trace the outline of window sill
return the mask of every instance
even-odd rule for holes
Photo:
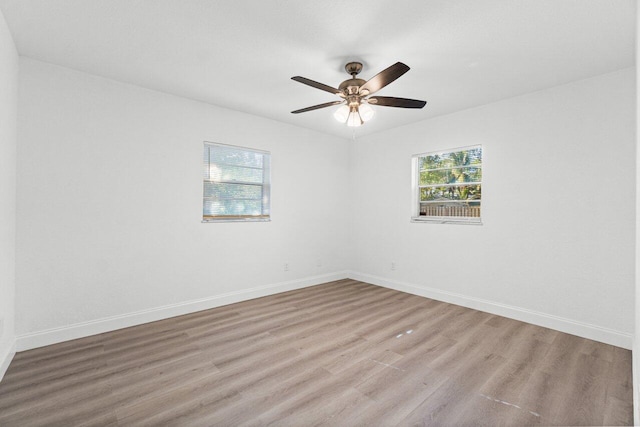
[[[467,218],[445,217],[412,217],[410,222],[417,223],[444,224],[450,224],[473,225],[483,225],[481,219],[482,218]]]
[[[200,222],[205,223],[212,223],[235,222],[241,222],[239,223],[248,222],[269,222],[271,221],[270,217],[264,218],[266,217],[259,217],[257,218],[214,218],[204,219]]]

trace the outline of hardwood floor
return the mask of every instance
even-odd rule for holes
[[[630,351],[505,318],[351,280],[343,280],[19,353],[15,357],[0,385],[0,426],[144,425],[225,426],[284,425],[386,426],[441,425],[632,425],[631,355]]]

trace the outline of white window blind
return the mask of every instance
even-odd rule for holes
[[[270,153],[264,151],[215,143],[205,142],[203,161],[204,170],[203,181],[203,222],[228,221],[264,221],[270,219]]]
[[[481,223],[482,157],[482,146],[474,146],[447,151],[421,154],[413,156],[414,183],[414,209],[412,220],[417,221],[444,222]]]

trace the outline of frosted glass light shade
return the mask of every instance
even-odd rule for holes
[[[362,121],[366,122],[371,119],[374,115],[374,111],[373,108],[371,108],[369,104],[362,102],[359,107],[359,112],[362,119]]]
[[[353,107],[355,108],[352,108],[347,120],[347,126],[352,127],[357,127],[362,125],[363,123],[357,108]]]
[[[349,111],[350,113],[349,107],[346,105],[341,105],[334,113],[334,118],[338,121],[342,123],[346,122],[349,116]]]

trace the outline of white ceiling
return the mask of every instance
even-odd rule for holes
[[[133,84],[349,138],[352,130],[332,119],[333,107],[295,115],[289,111],[339,99],[333,95],[290,80],[297,74],[335,87],[348,77],[343,64],[356,59],[366,66],[359,77],[369,78],[397,61],[405,62],[412,70],[376,94],[428,100],[423,110],[376,107],[376,117],[356,131],[359,136],[635,65],[635,0],[365,0],[305,0],[0,0],[0,4],[21,55]]]

